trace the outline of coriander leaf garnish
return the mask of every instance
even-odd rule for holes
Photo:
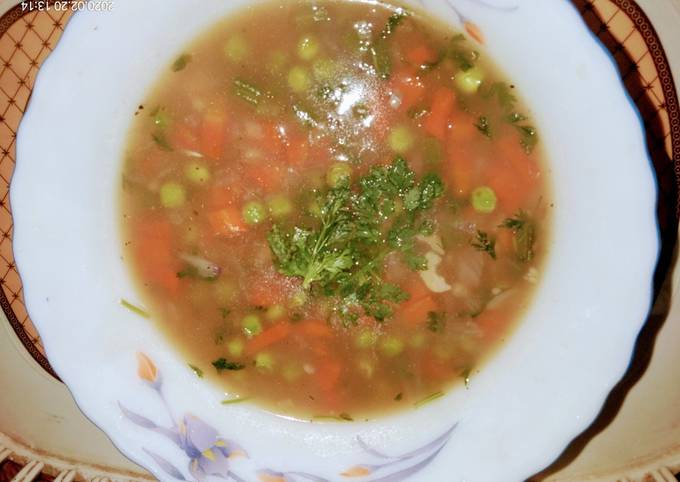
[[[173,151],[173,149],[166,137],[164,131],[158,131],[151,135],[153,140],[159,148],[165,151]]]
[[[276,224],[270,231],[267,238],[278,271],[285,275],[301,278],[303,288],[317,294],[337,298],[336,311],[345,322],[354,323],[362,313],[381,321],[393,315],[393,305],[408,299],[408,295],[397,286],[384,282],[382,275],[385,256],[398,251],[412,270],[425,270],[428,262],[415,251],[415,237],[422,232],[433,232],[433,222],[422,218],[424,214],[444,192],[443,181],[435,174],[425,174],[419,182],[404,159],[398,157],[391,165],[374,167],[350,186],[349,181],[324,193],[319,200],[321,205],[317,226],[295,226],[285,231]]]
[[[535,147],[538,141],[538,137],[536,129],[532,126],[526,125],[516,125],[515,127],[517,128],[520,134],[520,143],[523,148],[527,154],[531,153]]]
[[[520,135],[520,143],[527,154],[531,153],[535,147],[538,141],[537,131],[532,125],[520,125],[519,123],[527,120],[527,116],[513,110],[517,101],[516,97],[512,91],[512,87],[504,82],[497,82],[492,84],[489,88],[482,91],[482,96],[487,99],[497,98],[498,103],[507,114],[504,117],[505,121],[513,125],[518,131]],[[475,125],[480,131],[489,137],[488,130],[483,128],[480,116],[480,123]]]
[[[506,82],[495,82],[489,86],[489,88],[482,92],[482,96],[489,99],[496,97],[499,104],[504,110],[509,111],[513,109],[517,100],[516,96],[512,93],[512,89]]]
[[[474,63],[479,56],[479,52],[465,48],[466,40],[465,36],[461,34],[458,34],[451,39],[449,49],[447,55],[457,64],[458,68],[464,72],[473,68],[475,64]]]
[[[492,137],[491,127],[487,116],[480,116],[475,126],[485,137],[490,138]]]
[[[419,408],[427,404],[444,396],[444,392],[440,391],[437,391],[422,399],[414,403],[414,407]]]
[[[442,332],[444,329],[446,321],[445,317],[445,313],[441,312],[436,312],[430,311],[432,312],[428,312],[427,319],[427,326],[430,331],[437,333]]]
[[[515,230],[521,229],[528,221],[528,217],[525,211],[521,210],[513,217],[504,219],[502,223],[498,226],[505,228]]]
[[[527,117],[522,114],[518,112],[512,112],[505,117],[505,120],[510,123],[513,124],[523,121],[527,119]]]
[[[524,210],[520,210],[514,217],[505,219],[499,227],[513,230],[515,253],[519,261],[526,262],[530,261],[534,258],[535,230],[535,224]]]
[[[212,362],[212,364],[218,372],[226,370],[234,371],[235,370],[240,370],[246,367],[243,364],[235,362],[228,361],[224,358],[219,358]]]
[[[174,61],[171,68],[173,72],[177,72],[183,70],[191,60],[192,58],[193,57],[189,54],[182,54]]]
[[[120,304],[127,309],[133,313],[134,313],[144,318],[150,318],[150,314],[145,310],[130,302],[125,299],[120,299]]]
[[[194,372],[197,377],[202,378],[203,376],[203,371],[198,367],[194,365],[190,364],[188,364],[189,368]]]
[[[461,375],[460,375],[464,382],[466,389],[469,389],[471,373],[472,373],[472,370],[469,366],[462,371]]]
[[[406,10],[400,8],[389,17],[385,26],[377,37],[370,45],[368,49],[371,56],[371,62],[376,73],[379,78],[386,80],[391,76],[392,68],[392,63],[391,54],[389,46],[389,39],[394,33],[396,29],[409,14]]]
[[[228,405],[240,403],[247,401],[252,399],[252,397],[236,397],[229,399],[225,399],[220,402],[223,405]]]
[[[330,190],[325,203],[321,208],[321,225],[317,232],[295,227],[292,233],[283,234],[278,226],[274,226],[268,235],[268,241],[272,252],[277,259],[279,271],[284,275],[303,277],[303,288],[308,289],[313,282],[328,280],[341,272],[350,268],[354,262],[351,251],[347,248],[342,247],[340,243],[348,241],[352,228],[346,206],[350,196],[349,187],[344,186]]]
[[[403,20],[409,16],[408,12],[402,8],[398,8],[388,19],[386,24],[382,31],[381,30],[380,37],[385,40],[388,37],[393,34],[396,29],[403,21]]]
[[[485,232],[478,230],[477,233],[476,238],[471,244],[474,248],[480,251],[488,253],[491,258],[495,260],[496,258],[495,245],[496,241],[492,238]]]

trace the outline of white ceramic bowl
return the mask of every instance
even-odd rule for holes
[[[39,330],[54,368],[68,385],[82,410],[111,437],[123,452],[162,479],[202,479],[214,475],[249,481],[331,481],[352,476],[361,481],[498,481],[523,479],[549,463],[594,417],[608,391],[625,370],[634,341],[650,305],[652,275],[658,247],[654,213],[656,190],[640,124],[611,62],[566,0],[425,0],[417,4],[460,27],[473,22],[486,38],[485,52],[502,67],[528,101],[549,158],[554,189],[554,223],[550,253],[534,303],[516,333],[473,379],[469,389],[458,389],[424,408],[368,422],[308,423],[277,417],[248,404],[222,405],[223,393],[195,376],[152,324],[121,307],[119,300],[137,297],[121,255],[117,195],[123,147],[132,115],[155,79],[198,32],[248,1],[116,0],[111,11],[96,12],[94,0],[71,20],[58,47],[43,66],[18,135],[18,160],[10,194],[15,220],[14,247],[29,312]]]

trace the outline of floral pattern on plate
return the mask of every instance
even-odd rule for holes
[[[156,433],[170,440],[186,455],[188,476],[174,464],[162,456],[143,446],[144,451],[164,473],[177,480],[202,482],[209,477],[214,477],[241,482],[248,480],[258,480],[262,482],[331,482],[327,478],[309,473],[298,471],[283,472],[267,468],[257,470],[252,478],[246,478],[236,473],[233,467],[239,458],[247,459],[250,455],[234,441],[222,437],[216,429],[196,416],[185,413],[179,422],[174,417],[162,389],[163,383],[161,374],[152,359],[143,353],[137,353],[137,375],[146,385],[157,393],[160,401],[173,424],[169,427],[161,426],[147,417],[132,411],[119,401],[118,405],[123,416],[133,424]],[[442,434],[428,443],[409,452],[399,455],[390,455],[376,450],[359,437],[355,440],[367,456],[375,461],[358,463],[339,474],[342,478],[348,478],[369,482],[397,482],[405,480],[423,469],[432,462],[446,445],[458,424],[454,424]]]

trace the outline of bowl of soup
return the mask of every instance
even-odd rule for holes
[[[639,121],[613,66],[568,2],[434,1],[403,3],[328,0],[194,3],[154,0],[141,4],[121,1],[103,12],[94,2],[72,18],[58,48],[43,66],[18,137],[18,162],[11,193],[16,226],[14,247],[30,313],[40,331],[52,363],[84,411],[123,452],[164,480],[202,480],[213,477],[264,481],[521,480],[542,468],[595,416],[609,389],[623,373],[651,300],[651,279],[658,248],[654,211],[656,190]]]

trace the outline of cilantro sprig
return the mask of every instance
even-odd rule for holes
[[[424,175],[419,181],[404,159],[398,157],[390,166],[374,167],[351,186],[349,181],[324,193],[318,222],[312,226],[297,226],[287,229],[275,225],[268,234],[268,241],[278,271],[284,275],[301,278],[303,289],[336,299],[337,312],[345,321],[354,322],[363,314],[381,321],[393,315],[393,305],[408,299],[408,294],[395,285],[383,280],[384,258],[391,253],[400,253],[405,263],[414,270],[427,270],[427,260],[415,251],[416,235],[433,232],[432,222],[425,216],[445,190],[440,176],[432,173]]]

